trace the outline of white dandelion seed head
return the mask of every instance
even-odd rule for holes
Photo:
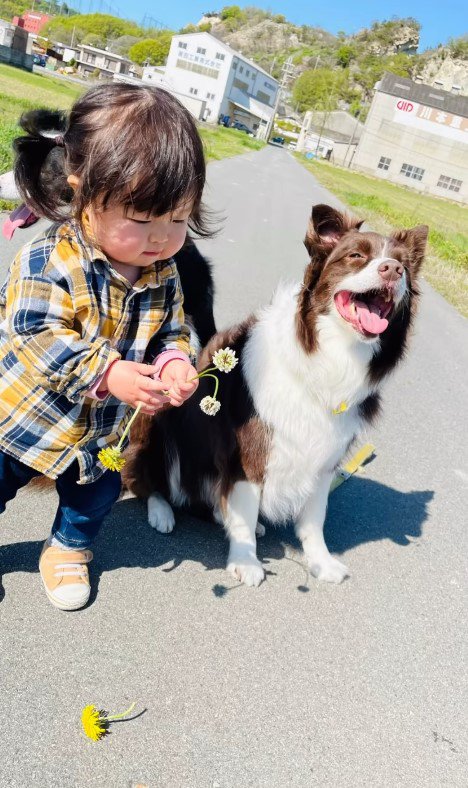
[[[235,352],[229,347],[225,347],[227,348],[217,350],[213,355],[213,363],[216,368],[220,371],[225,372],[229,372],[235,367],[238,362]]]
[[[220,409],[221,403],[213,397],[207,396],[201,400],[200,405],[201,410],[206,414],[213,416],[217,414]]]

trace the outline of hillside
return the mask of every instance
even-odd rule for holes
[[[241,9],[237,6],[230,6],[215,14],[206,14],[197,24],[205,29],[210,25],[210,32],[256,62],[276,77],[281,78],[281,67],[289,56],[295,67],[295,77],[290,86],[290,106],[300,112],[312,106],[321,109],[347,108],[352,112],[360,111],[364,118],[371,99],[374,85],[386,70],[410,78],[420,74],[424,80],[440,79],[443,87],[450,89],[454,82],[460,85],[462,93],[468,94],[468,39],[452,41],[432,52],[418,53],[420,24],[413,18],[395,19],[377,22],[353,35],[342,32],[335,36],[320,28],[306,25],[298,26],[291,23],[284,17],[254,8]]]
[[[321,110],[345,109],[365,119],[375,84],[386,70],[411,79],[417,76],[432,84],[437,80],[440,87],[450,90],[453,84],[458,85],[462,94],[468,95],[468,41],[466,37],[450,41],[434,50],[418,54],[420,23],[412,18],[394,19],[377,22],[353,35],[341,31],[336,36],[319,27],[291,24],[284,15],[274,14],[251,6],[244,8],[235,5],[223,7],[219,12],[206,13],[196,24],[189,24],[178,33],[208,31],[248,57],[277,78],[281,78],[283,64],[289,58],[293,59],[294,73],[286,88],[286,112],[302,112],[311,107]],[[78,14],[63,3],[61,15],[55,16],[43,33],[66,44],[72,40],[108,49],[118,54],[128,56],[138,63],[160,64],[165,62],[171,38],[177,31],[143,28],[135,22],[100,13]],[[28,0],[0,0],[0,17],[8,18],[30,6]],[[53,1],[37,0],[36,9],[57,8]]]

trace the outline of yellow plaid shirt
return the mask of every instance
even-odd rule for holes
[[[50,478],[57,478],[76,458],[80,466],[80,483],[90,483],[104,472],[97,460],[98,450],[117,442],[132,412],[130,407],[110,395],[98,401],[87,395],[113,359],[122,359],[151,363],[161,351],[173,349],[189,354],[189,332],[184,322],[183,297],[174,260],[162,261],[142,269],[140,278],[133,286],[115,270],[102,252],[87,243],[76,222],[52,226],[21,249],[14,261],[0,293],[0,449]]]

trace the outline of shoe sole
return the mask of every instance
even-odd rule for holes
[[[58,609],[66,611],[70,611],[79,610],[85,607],[89,600],[90,593],[86,600],[79,604],[67,604],[56,599],[47,588],[41,576],[41,580],[46,594],[49,600],[54,607]]]

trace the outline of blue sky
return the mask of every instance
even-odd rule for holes
[[[444,42],[449,38],[468,33],[468,4],[459,0],[446,0],[441,2],[434,0],[391,0],[387,3],[357,0],[333,0],[333,2],[304,2],[304,0],[270,0],[266,2],[236,2],[240,5],[255,5],[270,11],[283,14],[293,23],[320,26],[333,33],[343,29],[346,33],[353,33],[377,20],[389,19],[393,16],[403,17],[414,16],[422,25],[420,51]],[[223,0],[218,3],[211,0],[178,0],[172,3],[157,3],[152,0],[134,0],[130,5],[123,0],[109,0],[113,5],[117,6],[123,16],[133,18],[140,23],[145,13],[159,20],[172,29],[177,29],[189,23],[198,21],[204,11],[221,9],[224,5],[234,4],[235,0]],[[95,0],[93,5],[99,4],[99,0]]]

